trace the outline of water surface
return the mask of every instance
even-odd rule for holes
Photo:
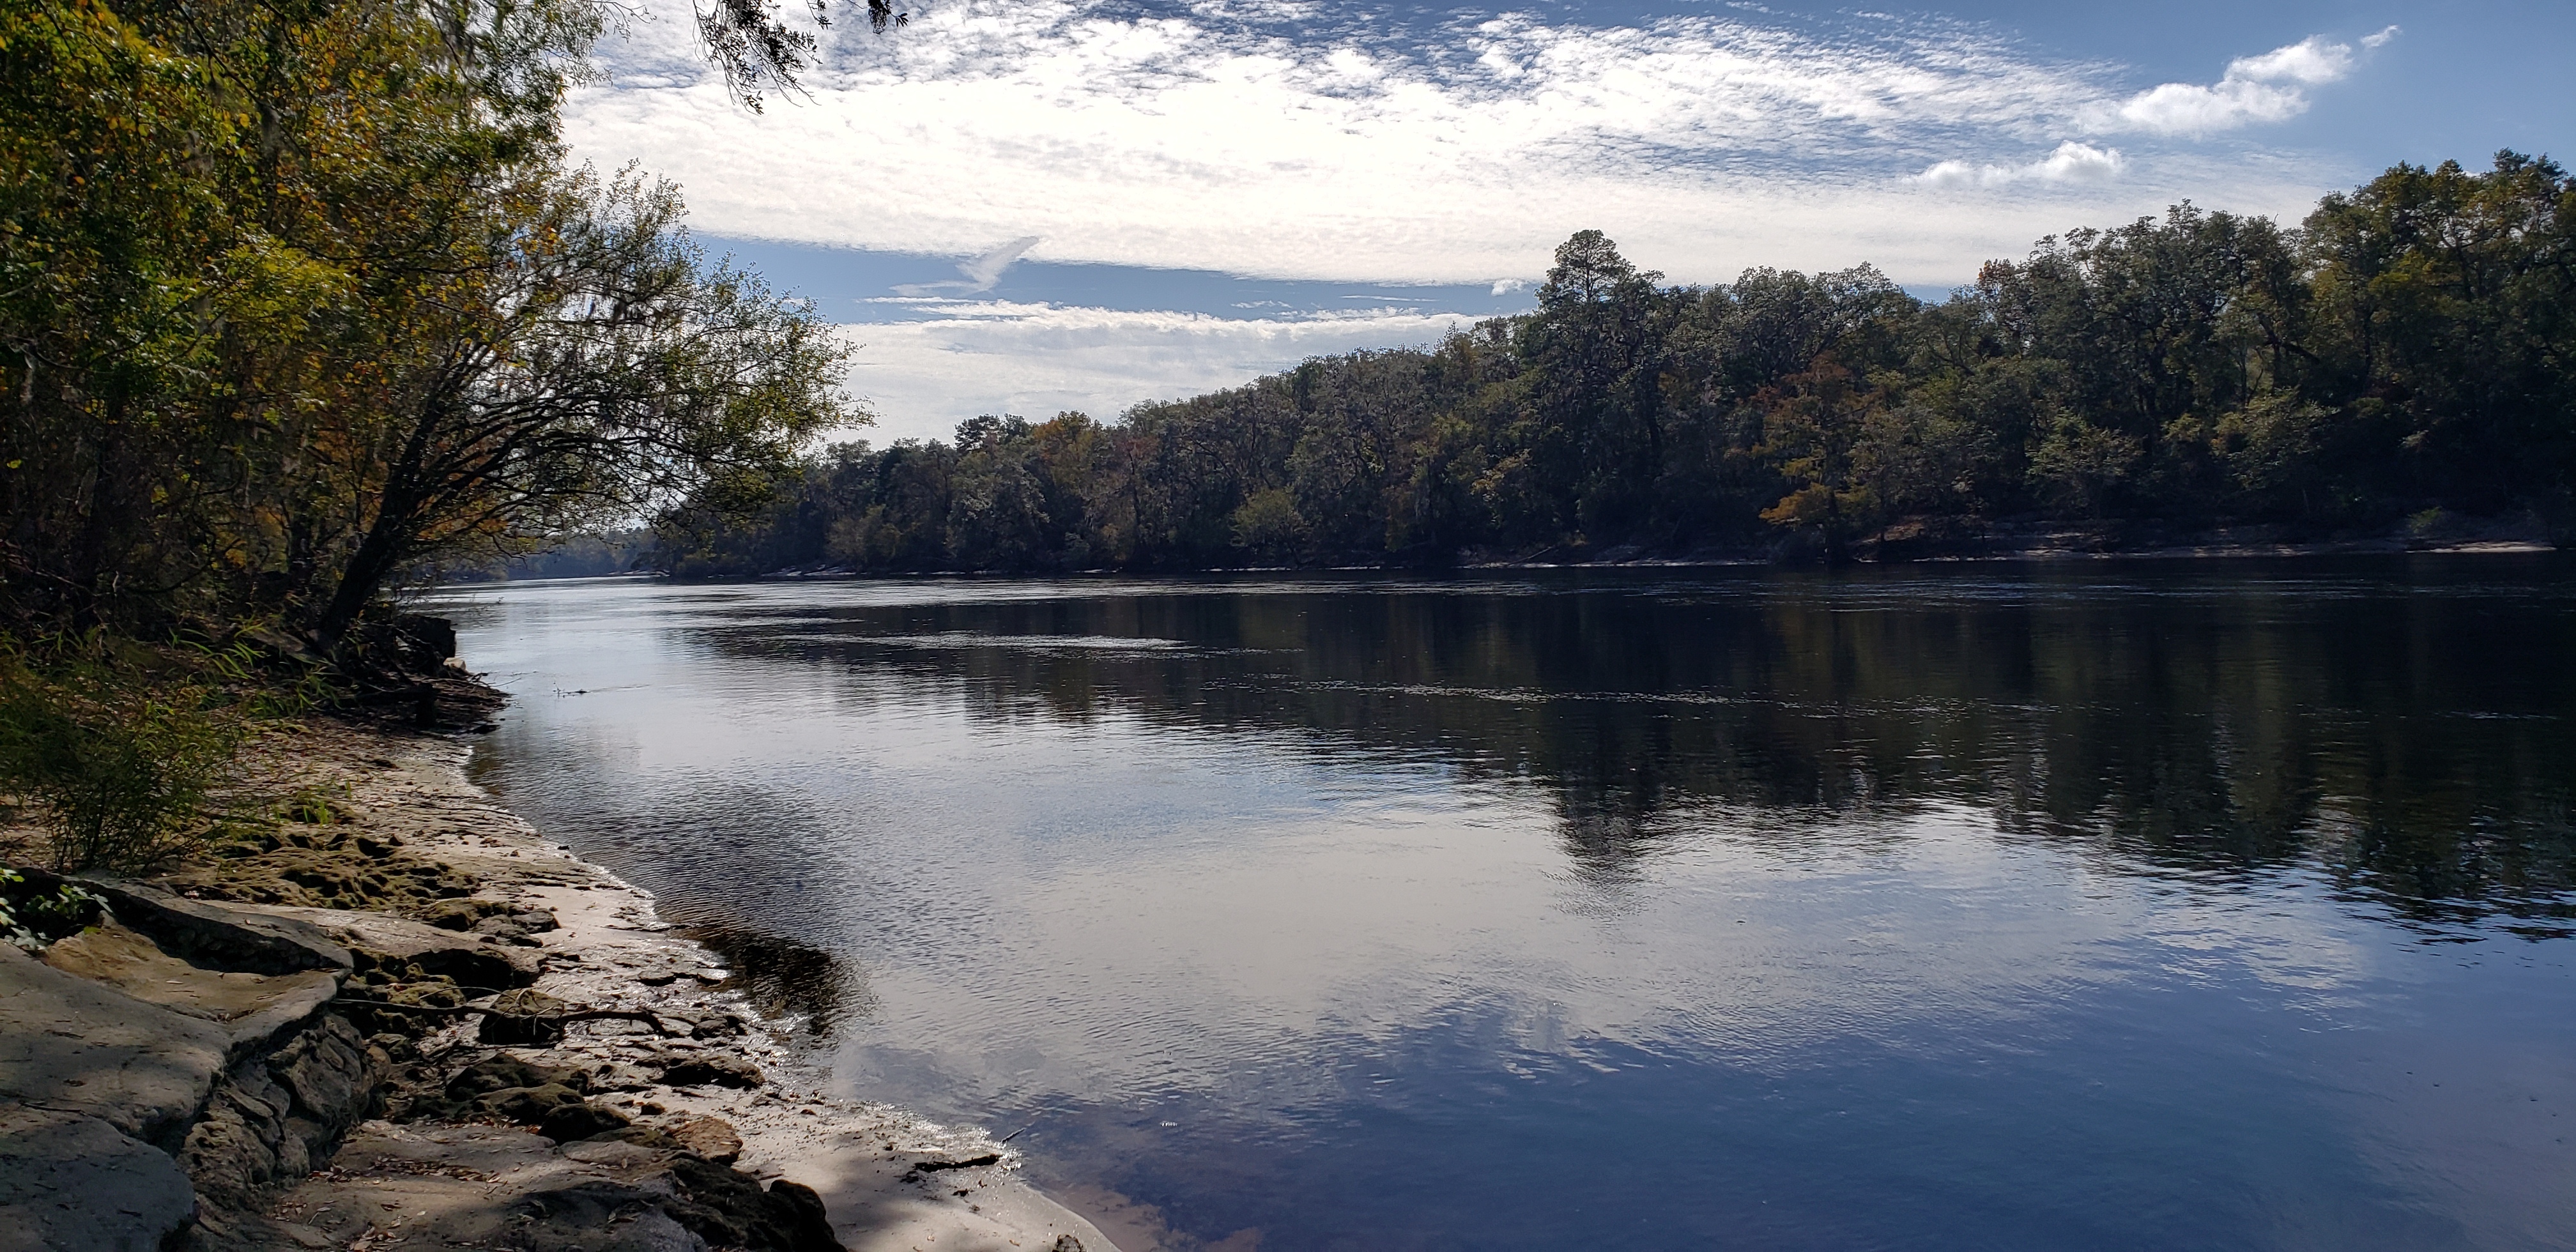
[[[519,697],[482,752],[483,779],[541,828],[660,894],[667,912],[764,937],[752,965],[849,1091],[1020,1134],[1033,1175],[1135,1248],[2576,1248],[2576,820],[2576,579],[2559,559],[2489,557],[2418,561],[2089,565],[1797,576],[1758,572],[678,585],[632,580],[449,592],[467,660]]]

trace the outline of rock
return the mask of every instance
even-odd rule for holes
[[[686,1203],[671,1205],[668,1212],[681,1224],[716,1246],[737,1246],[769,1252],[842,1252],[819,1197],[809,1188],[782,1180],[763,1191],[757,1180],[728,1167],[683,1155],[671,1160],[670,1172],[688,1198]]]
[[[630,1140],[625,1133],[625,1127],[584,1140],[565,1143],[561,1151],[565,1159],[584,1164],[600,1165],[629,1170],[659,1166],[665,1162],[671,1149],[667,1145],[642,1143]]]
[[[590,1090],[594,1092],[631,1092],[646,1091],[658,1085],[654,1073],[639,1066],[623,1061],[609,1061],[596,1066],[590,1073]],[[658,1107],[646,1111],[658,1112]]]
[[[785,1215],[782,1225],[807,1247],[843,1252],[840,1244],[834,1239],[826,1207],[818,1193],[806,1185],[779,1178],[768,1185],[767,1192],[773,1202],[773,1209]]]
[[[659,1014],[665,1022],[684,1026],[688,1037],[703,1039],[718,1039],[739,1037],[747,1033],[747,1025],[739,1015],[725,1012],[688,1013],[670,1009]]]
[[[102,1120],[67,1112],[0,1103],[0,1252],[154,1252],[191,1222],[198,1202],[187,1177],[170,1156],[125,1134]]]
[[[49,966],[120,990],[141,1000],[194,1017],[226,1025],[236,1051],[263,1045],[313,1014],[340,993],[340,970],[315,968],[279,975],[206,969],[168,953],[142,933],[114,922],[60,940],[47,949],[42,960]]]
[[[320,1233],[329,1247],[365,1246],[378,1252],[443,1251],[459,1247],[541,1249],[545,1252],[707,1252],[707,1243],[667,1213],[677,1189],[662,1171],[660,1154],[610,1155],[587,1162],[556,1155],[545,1140],[521,1130],[483,1126],[411,1128],[369,1122],[343,1147],[330,1173],[311,1177],[278,1200],[276,1215]],[[398,1224],[383,1220],[398,1211]]]
[[[559,998],[523,987],[495,997],[490,1004],[491,1012],[484,1015],[478,1029],[478,1038],[484,1043],[504,1045],[544,1045],[562,1040],[564,1026],[559,1019],[573,1007]]]
[[[686,1149],[714,1162],[729,1164],[739,1159],[743,1144],[739,1134],[729,1122],[714,1117],[694,1117],[668,1128],[667,1134]]]
[[[639,1127],[551,1152],[533,1135],[495,1127],[400,1127],[371,1122],[351,1138],[329,1173],[314,1176],[280,1199],[275,1215],[322,1233],[333,1247],[363,1243],[380,1252],[478,1247],[543,1249],[547,1252],[703,1252],[711,1245],[757,1252],[841,1252],[819,1198],[809,1189],[784,1181],[765,1188],[748,1175],[690,1156],[636,1144]]]
[[[681,1152],[689,1150],[664,1130],[646,1126],[632,1125],[601,1135],[598,1140],[610,1140],[660,1152]]]
[[[578,1103],[558,1106],[547,1111],[539,1122],[540,1133],[559,1142],[569,1142],[586,1139],[627,1127],[632,1122],[626,1115],[611,1107],[590,1101],[583,1101]]]
[[[367,807],[351,798],[335,797],[326,804],[305,805],[300,820],[273,825],[248,838],[235,838],[215,848],[213,858],[160,877],[159,885],[186,895],[243,902],[252,906],[304,906],[328,909],[417,908],[439,899],[472,895],[480,884],[454,866],[409,852],[398,834],[364,825]]]
[[[488,1093],[509,1088],[561,1085],[579,1092],[589,1091],[587,1075],[580,1068],[544,1066],[505,1055],[467,1065],[445,1083],[444,1092],[450,1101],[465,1102]]]
[[[521,1125],[534,1126],[542,1124],[548,1115],[558,1108],[582,1103],[583,1096],[570,1087],[555,1082],[532,1087],[505,1088],[476,1097],[465,1110],[475,1116],[498,1119]]]
[[[662,1083],[673,1086],[714,1085],[742,1089],[756,1088],[767,1082],[764,1073],[750,1061],[726,1054],[716,1053],[693,1056],[671,1062],[662,1070]]]
[[[338,1017],[325,1017],[266,1060],[266,1067],[295,1099],[294,1112],[318,1122],[333,1138],[371,1112],[375,1090],[383,1075],[354,1028]]]
[[[0,944],[0,1020],[10,1027],[0,1033],[0,1098],[96,1117],[124,1134],[148,1143],[175,1145],[228,1066],[233,1037],[220,1025],[151,1005],[116,990],[43,965],[14,947]]]
[[[450,931],[468,931],[485,918],[494,914],[507,912],[511,906],[502,901],[474,898],[438,900],[417,911],[417,917],[427,925]]]
[[[269,1055],[235,1068],[217,1089],[200,1120],[190,1130],[177,1158],[201,1196],[217,1207],[238,1215],[257,1211],[263,1189],[275,1181],[304,1176],[352,1126],[372,1111],[385,1069],[345,1019],[327,1015]]]
[[[253,974],[282,975],[322,969],[346,975],[353,967],[353,955],[318,928],[295,919],[239,909],[231,909],[183,898],[144,884],[109,880],[84,880],[107,899],[118,920],[150,937],[164,952],[205,969]]]
[[[466,988],[493,991],[524,987],[534,983],[542,971],[536,954],[524,950],[499,947],[410,919],[387,914],[299,908],[273,911],[316,924],[355,953],[360,969],[407,978],[447,978]]]

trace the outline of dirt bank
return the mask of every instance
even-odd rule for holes
[[[548,842],[464,778],[465,747],[456,740],[332,721],[271,741],[247,767],[296,817],[148,881],[93,883],[108,901],[98,924],[33,956],[0,946],[0,1252],[21,1248],[498,1248],[517,1249],[1104,1249],[1113,1245],[1093,1226],[1019,1180],[1014,1154],[978,1129],[942,1127],[888,1107],[830,1099],[718,958],[657,919],[649,896]]]

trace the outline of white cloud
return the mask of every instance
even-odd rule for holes
[[[2127,163],[2117,148],[2102,149],[2072,140],[2063,142],[2048,156],[2019,166],[1979,165],[1956,159],[1939,162],[1925,169],[1917,178],[1923,183],[1944,188],[1992,186],[2035,180],[2050,183],[2096,183],[2116,178]]]
[[[925,297],[945,294],[972,295],[991,291],[1007,268],[1042,239],[1037,236],[1023,236],[976,256],[958,266],[963,281],[896,285],[893,290],[905,297]]]
[[[1071,408],[1108,420],[1141,400],[1183,398],[1244,383],[1312,356],[1380,346],[1430,343],[1471,320],[1463,316],[1386,310],[1297,320],[1230,319],[1175,312],[1138,312],[991,301],[908,300],[930,316],[924,320],[849,326],[842,332],[859,347],[849,386],[878,412],[877,424],[859,433],[880,444],[901,437],[947,438],[959,420],[981,413],[1009,413],[1040,419]]]
[[[1944,282],[2075,223],[2157,209],[2206,185],[2176,181],[2196,157],[2160,155],[2162,176],[2062,148],[2029,177],[2090,199],[1999,197],[1974,205],[1930,192],[1918,174],[1939,159],[2052,145],[2121,103],[2107,67],[2042,61],[1977,29],[1898,21],[1827,31],[1728,17],[1678,17],[1631,29],[1552,24],[1525,14],[1467,21],[1410,48],[1352,33],[1238,23],[1207,15],[1114,16],[1089,0],[970,0],[920,15],[900,37],[845,37],[807,99],[748,114],[698,74],[685,31],[663,22],[614,52],[610,87],[587,91],[572,104],[569,132],[581,152],[609,162],[638,156],[683,182],[699,227],[717,234],[957,254],[1003,236],[1043,235],[1031,257],[1287,277],[1483,283],[1536,273],[1567,233],[1598,226],[1643,262],[1685,281],[1719,281],[1754,263],[1833,268],[1869,259],[1903,281]],[[2278,164],[2260,173],[2228,171],[2229,207],[2268,212],[2304,205],[2321,183]]]
[[[2230,61],[2219,84],[2167,83],[2132,96],[2097,121],[2104,128],[2193,136],[2283,120],[2305,112],[2310,102],[2303,88],[2337,81],[2351,74],[2356,62],[2352,46],[2315,36],[2260,54]],[[2391,26],[2363,39],[2364,47],[2376,49],[2395,36],[2398,28]]]

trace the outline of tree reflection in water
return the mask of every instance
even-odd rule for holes
[[[1048,597],[962,595],[936,603],[832,607],[833,627],[784,635],[752,614],[711,634],[724,650],[883,669],[954,684],[984,717],[1082,722],[1112,713],[1201,730],[1258,732],[1328,748],[1435,762],[1469,779],[1529,779],[1552,795],[1574,872],[1603,883],[1631,876],[1677,833],[1709,831],[1711,812],[1760,811],[1777,820],[1727,824],[1737,837],[1800,841],[1827,824],[1806,818],[1958,802],[1989,809],[2006,837],[2089,843],[2122,871],[2174,876],[2217,887],[2290,868],[2315,867],[2344,894],[2426,927],[2496,921],[2525,934],[2566,934],[2575,918],[2576,594],[2561,560],[2499,557],[2441,561],[1885,571],[1852,575],[1562,573],[1424,580],[1369,577],[1059,584]]]

